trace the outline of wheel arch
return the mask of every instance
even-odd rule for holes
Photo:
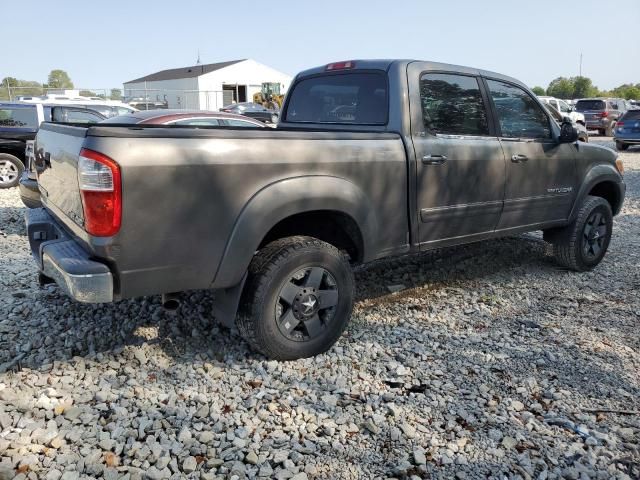
[[[617,215],[621,208],[624,198],[624,187],[619,174],[612,165],[597,165],[587,173],[578,193],[570,215],[570,222],[575,219],[582,204],[588,195],[596,196],[604,198],[610,204],[613,214]]]
[[[270,241],[286,236],[303,235],[316,236],[320,239],[346,250],[355,262],[367,261],[375,256],[379,225],[376,213],[365,193],[355,184],[345,179],[329,176],[305,176],[281,180],[263,188],[249,200],[240,213],[228,238],[223,256],[212,282],[212,288],[229,287],[239,283],[256,251]],[[314,221],[324,223],[318,226]]]
[[[0,143],[0,154],[8,154],[17,157],[24,165],[25,159],[25,151],[26,144],[22,142],[16,142],[4,143]]]

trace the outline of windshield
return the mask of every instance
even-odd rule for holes
[[[590,110],[605,110],[605,102],[601,100],[579,100],[576,104],[576,110],[580,112]]]
[[[0,107],[0,127],[19,128],[27,128],[36,129],[38,125],[36,110],[35,108],[18,108]]]
[[[293,123],[319,123],[369,125],[386,125],[388,109],[386,79],[384,72],[379,73],[358,73],[336,74],[313,77],[302,80],[295,85],[288,104],[285,121]]]

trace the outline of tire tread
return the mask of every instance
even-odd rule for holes
[[[254,299],[264,298],[279,265],[292,255],[306,249],[324,249],[339,255],[346,264],[351,280],[351,285],[353,289],[353,275],[346,256],[334,246],[313,237],[301,236],[294,236],[277,240],[267,245],[256,254],[249,266],[247,283],[242,294],[240,308],[235,321],[240,334],[249,344],[253,348],[269,358],[282,359],[289,359],[290,355],[285,352],[279,351],[266,343],[259,340],[257,333],[257,322],[260,315],[261,304]],[[338,338],[343,332],[344,328],[337,334]]]
[[[580,254],[580,237],[582,234],[582,226],[587,221],[588,217],[594,208],[604,203],[610,208],[609,204],[603,198],[594,196],[587,196],[579,210],[577,215],[575,221],[568,225],[545,233],[545,239],[553,244],[553,250],[556,261],[563,267],[576,271],[583,271],[592,269],[583,264]]]

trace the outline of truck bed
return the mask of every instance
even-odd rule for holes
[[[309,209],[344,210],[346,204],[371,228],[363,234],[363,262],[408,249],[407,154],[400,134],[379,132],[327,131],[304,129],[197,128],[174,126],[79,126],[45,124],[41,127],[36,147],[40,186],[43,193],[43,205],[72,237],[79,241],[89,255],[111,267],[115,280],[114,299],[192,289],[229,287],[237,284],[246,270],[243,256],[233,252],[254,252],[267,232],[262,230],[286,217],[287,210],[304,211],[307,201]],[[119,164],[122,174],[122,227],[114,237],[93,237],[84,230],[76,167],[80,148],[87,148],[108,156]],[[221,265],[221,259],[229,254],[237,259],[237,265]],[[305,200],[296,195],[302,189]]]

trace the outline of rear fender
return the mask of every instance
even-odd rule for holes
[[[375,249],[373,243],[378,237],[378,220],[370,201],[361,189],[351,182],[341,178],[326,176],[305,176],[286,179],[268,185],[252,197],[242,210],[227,241],[223,257],[212,283],[213,288],[224,288],[236,285],[240,282],[261,242],[268,232],[279,222],[292,215],[319,210],[340,212],[353,218],[360,229],[363,241],[363,261],[371,259]]]

